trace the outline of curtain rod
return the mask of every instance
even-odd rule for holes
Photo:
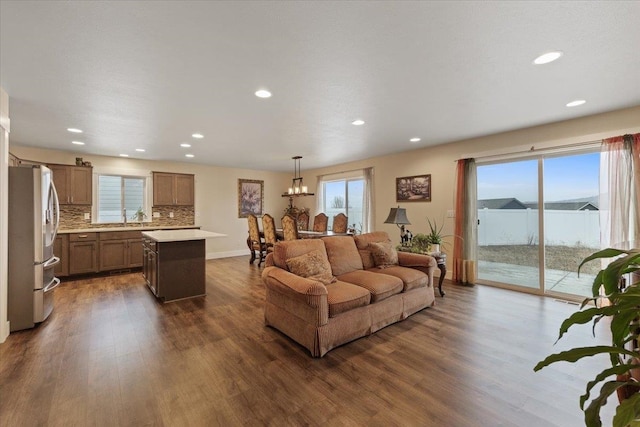
[[[483,161],[494,158],[508,158],[514,156],[525,154],[542,153],[549,153],[560,152],[567,149],[585,147],[593,146],[594,148],[602,143],[602,139],[596,140],[569,144],[552,147],[536,148],[533,144],[529,149],[525,150],[506,152],[496,154],[462,157],[453,161],[456,162],[459,160],[470,159],[470,158]]]

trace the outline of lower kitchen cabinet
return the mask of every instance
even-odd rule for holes
[[[91,273],[98,272],[98,246],[96,233],[75,233],[69,235],[69,275],[78,274]]]
[[[100,271],[104,271],[133,268],[142,266],[142,261],[143,253],[141,232],[137,231],[125,231],[123,232],[104,232],[100,233]]]
[[[54,273],[56,277],[64,277],[69,275],[69,239],[67,234],[62,235],[58,234],[56,237],[53,248],[54,252],[54,256],[60,258],[60,262],[54,267]]]

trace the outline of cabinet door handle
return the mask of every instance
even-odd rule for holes
[[[71,196],[71,203],[73,203],[74,199],[73,201],[73,196]]]
[[[78,238],[86,238],[89,236],[87,235],[78,235]]]

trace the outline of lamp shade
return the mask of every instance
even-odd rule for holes
[[[386,223],[395,224],[399,225],[406,224],[410,225],[411,224],[407,217],[406,213],[406,209],[398,207],[396,208],[391,208],[390,212],[387,219],[383,222]]]

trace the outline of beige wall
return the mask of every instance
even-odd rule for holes
[[[453,218],[447,218],[447,211],[454,209],[455,163],[457,159],[473,155],[503,153],[533,146],[540,148],[585,142],[626,133],[640,132],[640,106],[629,109],[562,122],[467,140],[313,170],[303,170],[302,174],[311,190],[315,190],[316,176],[374,166],[375,205],[374,212],[375,229],[389,232],[394,241],[400,241],[397,226],[383,223],[392,207],[397,206],[395,199],[395,177],[432,174],[432,202],[402,203],[412,224],[409,228],[414,234],[427,231],[427,217],[444,223],[444,234],[453,234]],[[237,178],[265,180],[265,212],[271,213],[276,219],[280,218],[288,200],[280,195],[290,184],[291,174],[217,167],[175,162],[158,162],[108,157],[81,155],[95,166],[131,169],[143,169],[196,174],[196,223],[204,229],[228,234],[227,238],[209,240],[207,244],[208,258],[246,254],[246,220],[237,218]],[[33,160],[73,164],[77,153],[45,150],[11,146],[10,150],[19,157]],[[296,206],[308,207],[315,215],[315,196],[295,199]],[[450,250],[452,241],[448,238],[448,246]]]
[[[226,238],[207,239],[207,258],[214,258],[249,254],[246,246],[247,230],[246,218],[238,218],[237,203],[237,182],[239,178],[246,179],[264,180],[264,202],[265,212],[270,213],[276,218],[280,218],[281,214],[287,205],[287,199],[281,197],[283,190],[289,186],[291,178],[290,173],[282,173],[210,166],[181,162],[163,162],[90,155],[51,150],[46,150],[10,145],[10,152],[22,159],[43,162],[67,164],[75,164],[75,156],[81,156],[86,161],[90,161],[94,167],[187,173],[195,173],[195,222],[205,230],[228,234]]]
[[[395,199],[395,177],[431,174],[432,182],[432,202],[400,203],[401,207],[406,208],[408,217],[412,224],[408,229],[415,233],[426,232],[428,226],[426,218],[435,219],[440,223],[444,219],[444,234],[453,234],[453,218],[447,218],[447,210],[454,210],[455,168],[455,161],[461,158],[528,149],[533,145],[537,149],[586,142],[623,134],[640,132],[640,106],[629,109],[551,124],[477,138],[380,157],[320,169],[303,171],[305,182],[314,187],[318,181],[313,178],[321,175],[374,166],[375,204],[375,229],[389,232],[393,240],[399,243],[399,232],[396,226],[383,223],[387,216],[390,208],[398,205]],[[315,200],[308,198],[302,200],[305,207],[309,207],[313,215],[315,211]],[[446,238],[448,249],[452,249],[452,238]]]

